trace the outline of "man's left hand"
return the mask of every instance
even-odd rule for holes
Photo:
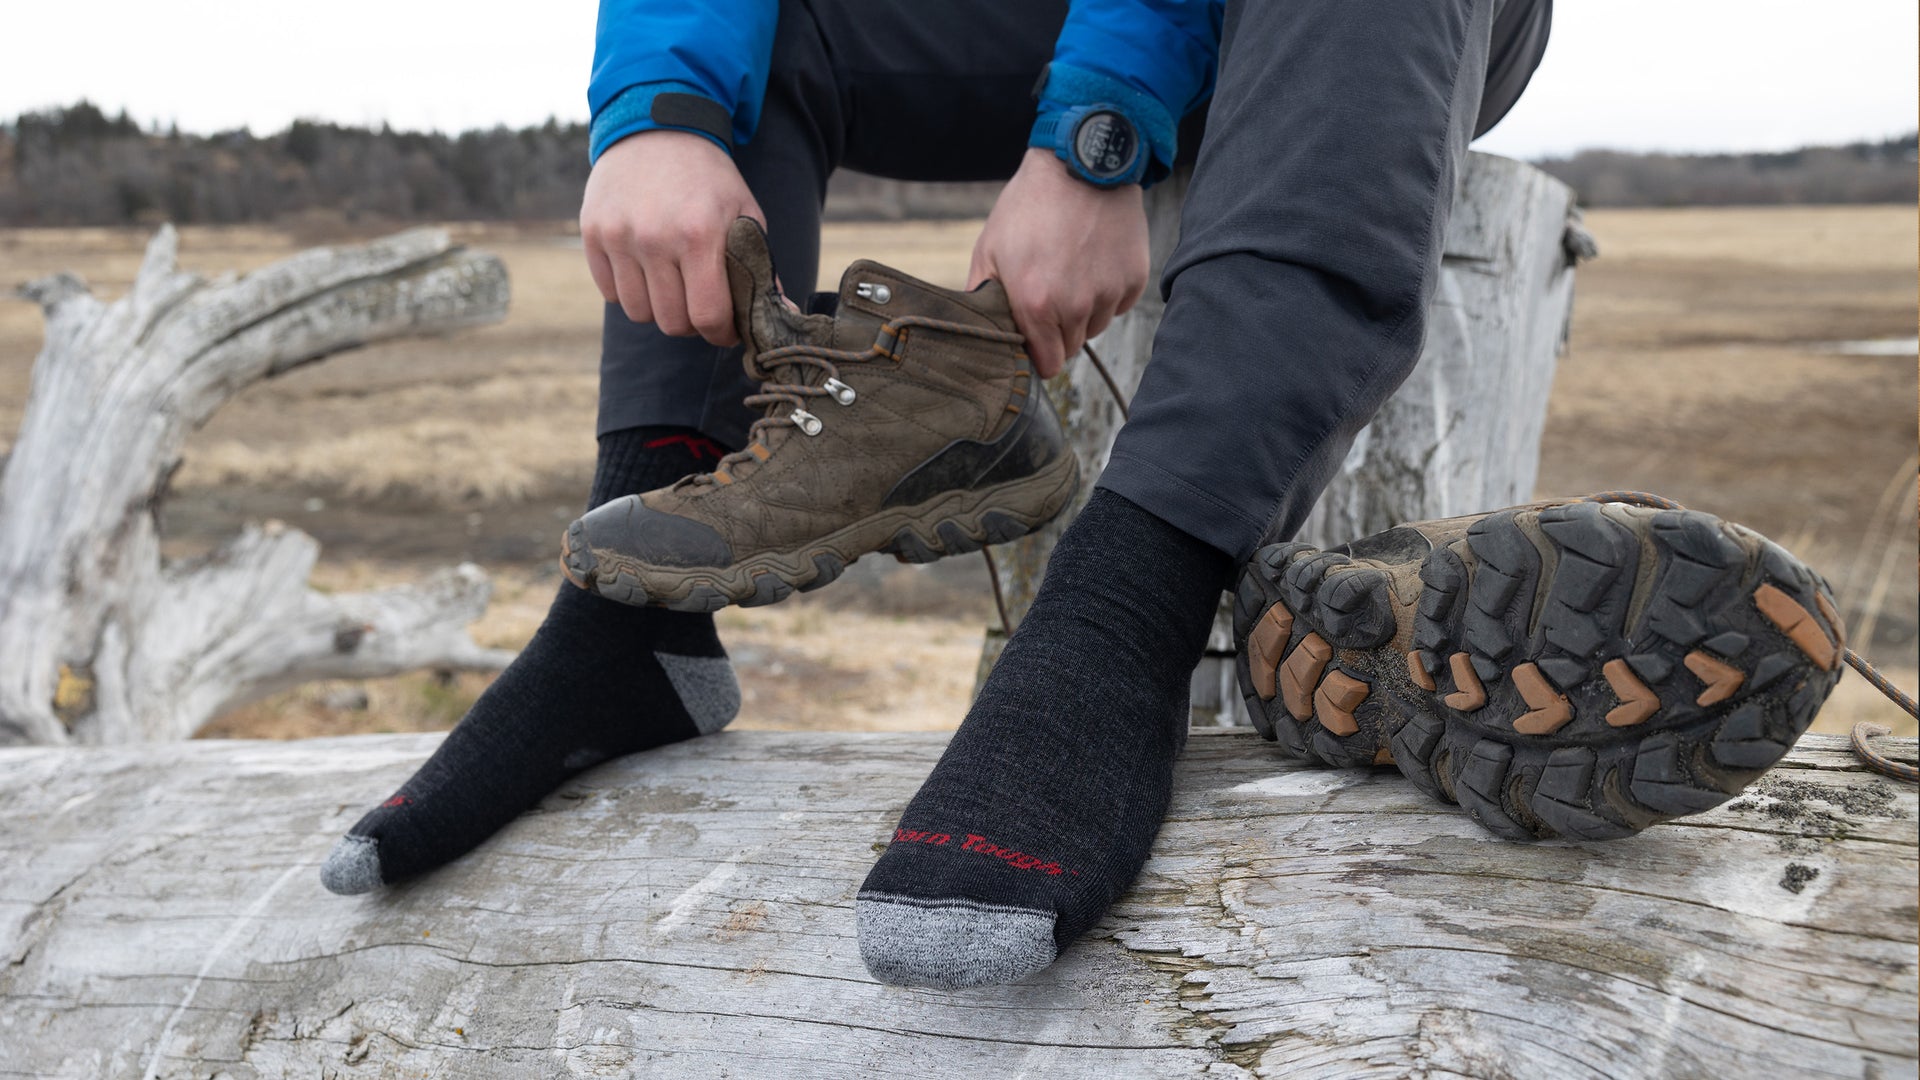
[[[1002,191],[973,250],[968,288],[990,278],[999,280],[1008,292],[1015,321],[1027,340],[1029,354],[1041,377],[1051,377],[1092,337],[1102,332],[1115,316],[1130,309],[1144,292],[1149,272],[1149,242],[1141,187],[1131,184],[1101,190],[1076,179],[1050,150],[1030,147],[1019,170]]]

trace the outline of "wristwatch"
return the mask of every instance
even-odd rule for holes
[[[1079,179],[1098,187],[1112,187],[1141,182],[1146,172],[1149,154],[1137,126],[1116,106],[1102,103],[1075,107],[1040,119],[1035,133],[1043,144],[1050,133],[1053,151]]]

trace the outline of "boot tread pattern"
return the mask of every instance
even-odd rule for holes
[[[1753,532],[1702,513],[1596,502],[1489,514],[1452,542],[1435,545],[1416,565],[1379,562],[1291,542],[1261,549],[1240,581],[1234,603],[1241,691],[1257,728],[1291,755],[1330,766],[1356,767],[1389,760],[1429,795],[1462,805],[1490,830],[1508,837],[1612,838],[1722,803],[1782,757],[1807,726],[1837,679],[1845,632],[1825,582],[1788,553]]]

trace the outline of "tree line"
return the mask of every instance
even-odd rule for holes
[[[141,126],[123,111],[114,116],[85,101],[71,106],[24,113],[0,126],[0,226],[88,226],[156,223],[217,224],[288,221],[305,216],[374,223],[434,220],[538,220],[575,216],[588,171],[586,125],[554,121],[518,130],[499,127],[450,135],[299,120],[277,133],[258,135],[243,129],[201,135]],[[1574,187],[1588,206],[1913,202],[1919,197],[1915,134],[1889,140],[1773,153],[1698,155],[1642,154],[1597,150],[1536,162]],[[840,218],[964,217],[985,214],[997,184],[907,184],[843,172],[834,176],[828,215]]]
[[[273,135],[257,136],[244,129],[203,135],[143,129],[123,113],[112,117],[86,101],[70,107],[22,114],[0,131],[0,223],[18,226],[149,224],[162,219],[184,224],[265,223],[312,211],[330,211],[356,221],[565,218],[576,213],[588,169],[585,126],[555,122],[517,130],[501,128],[450,135],[377,129],[301,120]]]
[[[1566,158],[1548,158],[1535,164],[1572,186],[1588,206],[1636,206],[1913,203],[1920,199],[1919,136],[1908,134],[1899,138],[1834,146],[1809,147],[1783,152],[1696,155],[1626,153],[1591,149]]]

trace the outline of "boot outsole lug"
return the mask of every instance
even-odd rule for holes
[[[773,573],[764,573],[754,576],[754,588],[749,596],[735,601],[739,606],[746,607],[766,606],[785,599],[796,591],[794,586]]]
[[[985,540],[988,545],[998,545],[1008,543],[1027,535],[1032,530],[1015,518],[996,511],[987,511],[981,519],[985,532]]]
[[[1240,691],[1258,730],[1289,754],[1323,765],[1354,767],[1390,758],[1424,793],[1462,806],[1489,831],[1513,839],[1559,836],[1582,841],[1614,839],[1724,802],[1783,757],[1811,721],[1839,675],[1817,662],[1833,651],[1799,625],[1797,642],[1763,614],[1754,597],[1765,585],[1788,594],[1833,643],[1844,635],[1826,582],[1775,544],[1703,513],[1584,503],[1495,513],[1473,524],[1462,541],[1433,547],[1416,566],[1394,567],[1292,544],[1262,547],[1235,586],[1233,613]],[[1247,640],[1276,603],[1292,614],[1288,640],[1272,660],[1282,672],[1298,644],[1313,634],[1336,647],[1318,685],[1337,673],[1351,707],[1353,680],[1368,684],[1365,700],[1350,710],[1316,692],[1316,713],[1297,720],[1277,692],[1267,700],[1254,691]],[[1543,700],[1543,678],[1573,711],[1555,730],[1524,734],[1513,723],[1533,709],[1522,692]],[[1626,665],[1613,676],[1627,693],[1657,696],[1657,709],[1625,708],[1602,668],[1615,659]],[[1745,678],[1723,698],[1709,695],[1696,667],[1725,678],[1724,664]],[[1369,618],[1376,596],[1387,599],[1393,623],[1384,636]],[[1456,673],[1479,680],[1485,700],[1457,692]],[[1537,666],[1516,686],[1511,672],[1527,663]],[[1463,712],[1445,704],[1452,693],[1471,708]],[[1317,710],[1336,706],[1331,725]],[[1315,669],[1295,663],[1296,680]]]
[[[945,553],[922,539],[911,527],[901,529],[886,546],[882,548],[882,552],[893,554],[899,561],[914,564],[924,564],[933,562],[943,557]]]
[[[851,564],[828,551],[814,555],[811,561],[815,571],[813,576],[807,583],[797,586],[798,591],[809,592],[816,590],[832,583],[840,577]]]

